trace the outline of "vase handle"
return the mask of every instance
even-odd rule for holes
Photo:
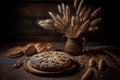
[[[62,37],[62,41],[64,44],[64,46],[67,39],[66,35],[63,35]],[[66,37],[66,41],[65,39]]]
[[[86,48],[85,47],[87,42],[86,41],[85,37],[82,37],[83,43],[82,41],[83,49],[82,51],[85,52],[86,50]]]

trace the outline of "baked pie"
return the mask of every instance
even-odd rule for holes
[[[41,52],[30,57],[30,63],[32,67],[42,71],[58,71],[63,69],[69,66],[72,60],[71,59],[69,55],[64,53],[65,52],[55,51],[44,51],[46,52]]]

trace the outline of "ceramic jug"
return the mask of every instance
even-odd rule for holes
[[[83,38],[69,38],[65,36],[64,35],[62,39],[64,42],[64,51],[69,54],[72,55],[81,55],[85,50],[86,41],[85,38],[81,37]],[[65,39],[66,37],[66,41]]]

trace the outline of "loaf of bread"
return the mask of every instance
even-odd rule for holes
[[[56,50],[53,44],[51,43],[37,43],[36,42],[35,47],[38,53],[44,51],[52,51]]]
[[[37,51],[34,45],[34,43],[28,43],[30,44],[25,45],[22,50],[24,54],[24,55],[29,56],[31,56],[37,53]]]
[[[29,43],[24,46],[22,48],[21,46],[17,46],[12,48],[7,51],[7,56],[10,57],[19,57],[23,55],[23,54],[27,56],[31,56],[40,52],[47,51],[54,51],[55,49],[54,45],[51,43]]]

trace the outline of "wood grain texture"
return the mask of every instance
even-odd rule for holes
[[[83,75],[83,74],[87,69],[87,67],[80,68],[78,71],[78,72],[75,73],[70,75],[59,77],[53,77],[49,76],[51,77],[37,76],[33,75],[25,71],[26,70],[22,67],[21,67],[17,69],[13,68],[12,65],[16,62],[18,58],[9,58],[5,56],[5,53],[7,49],[11,48],[11,46],[22,45],[27,43],[22,42],[24,43],[17,43],[15,44],[11,43],[11,45],[4,45],[4,47],[0,48],[0,80],[17,80],[15,79],[24,80],[28,79],[31,80],[29,79],[34,80],[80,80]],[[103,80],[116,80],[120,79],[119,75],[120,73],[120,72],[114,70],[108,69],[108,70],[104,72],[105,79]],[[57,43],[57,41],[55,46],[58,48],[64,49],[63,48],[64,44],[63,46],[62,43]],[[87,60],[83,59],[86,61],[89,61]],[[92,53],[91,51],[90,54]],[[81,62],[80,60],[79,62]],[[94,80],[93,78],[92,80]]]

